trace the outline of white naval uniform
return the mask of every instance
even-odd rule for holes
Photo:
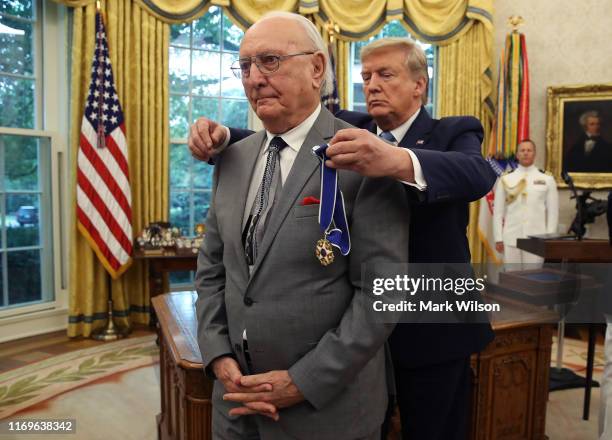
[[[554,178],[540,170],[533,165],[526,167],[519,165],[517,169],[505,174],[498,180],[495,191],[493,222],[493,229],[495,242],[504,242],[504,263],[523,263],[539,264],[543,263],[543,258],[516,248],[517,239],[539,234],[556,233],[558,226],[558,192]]]

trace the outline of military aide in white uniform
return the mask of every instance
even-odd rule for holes
[[[493,229],[497,252],[503,253],[505,263],[540,264],[544,261],[542,257],[521,250],[516,247],[517,239],[537,234],[556,233],[558,225],[558,193],[554,178],[535,167],[535,144],[530,140],[524,140],[517,146],[516,157],[519,163],[518,168],[503,175],[496,184],[494,203]]]

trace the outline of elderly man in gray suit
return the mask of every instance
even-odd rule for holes
[[[402,183],[386,178],[366,178],[350,171],[338,171],[338,182],[343,193],[352,246],[347,256],[336,253],[335,260],[325,267],[315,256],[315,244],[323,237],[318,222],[320,185],[319,160],[311,153],[312,146],[325,144],[338,130],[350,127],[320,106],[320,94],[329,90],[331,74],[327,52],[315,27],[306,18],[290,13],[270,13],[246,31],[234,70],[241,78],[251,106],[262,121],[265,129],[227,148],[216,160],[212,202],[207,221],[207,233],[199,253],[196,280],[197,295],[198,339],[206,372],[214,376],[212,432],[215,439],[378,439],[387,403],[384,344],[394,325],[375,323],[369,315],[371,307],[362,276],[364,264],[377,275],[375,268],[408,261],[408,204]]]

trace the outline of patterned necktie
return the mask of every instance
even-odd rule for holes
[[[397,145],[398,142],[397,141],[393,134],[389,131],[382,131],[378,136],[389,142],[395,144],[393,145]]]
[[[279,192],[282,186],[282,182],[280,172],[280,151],[287,146],[286,142],[280,137],[276,136],[270,142],[263,176],[251,210],[251,214],[247,223],[247,233],[245,243],[245,255],[248,265],[252,266],[257,259],[258,244],[262,240],[267,218],[270,212],[277,192]]]

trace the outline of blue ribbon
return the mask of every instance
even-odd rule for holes
[[[339,249],[342,255],[346,256],[350,251],[350,236],[348,224],[346,217],[345,205],[343,195],[338,186],[338,179],[337,170],[326,166],[325,162],[328,158],[326,154],[327,144],[316,146],[312,148],[313,154],[320,160],[321,191],[320,195],[319,216],[319,222],[321,231],[330,243],[335,247]]]

